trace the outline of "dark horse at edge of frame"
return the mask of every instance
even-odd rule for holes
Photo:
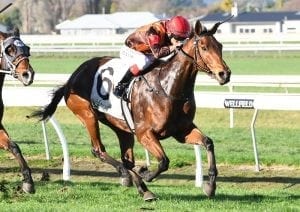
[[[22,190],[27,193],[34,193],[35,191],[30,169],[25,160],[18,145],[10,139],[10,138],[2,123],[3,114],[4,110],[4,106],[2,96],[2,90],[4,82],[5,76],[7,74],[11,75],[15,78],[19,80],[24,86],[28,86],[32,84],[34,77],[34,71],[29,62],[29,47],[24,44],[20,38],[19,30],[16,27],[13,32],[3,33],[5,32],[0,32],[0,40],[1,44],[0,49],[1,54],[0,59],[0,148],[8,151],[12,153],[18,162],[20,166],[23,179]]]
[[[221,86],[230,81],[231,71],[222,58],[222,45],[213,36],[221,22],[216,23],[209,31],[198,20],[190,37],[168,62],[159,62],[152,71],[134,80],[130,101],[136,139],[158,160],[158,166],[156,170],[150,170],[146,167],[136,167],[133,150],[134,142],[134,135],[127,123],[106,113],[93,109],[90,98],[95,74],[99,67],[113,58],[107,57],[101,57],[88,60],[79,66],[66,83],[55,91],[50,104],[43,108],[32,113],[30,117],[38,117],[42,120],[45,120],[53,115],[60,101],[64,96],[67,107],[79,118],[86,128],[91,139],[92,153],[103,161],[115,167],[125,182],[134,182],[141,196],[146,200],[156,199],[155,195],[147,188],[143,180],[150,182],[169,167],[169,160],[159,140],[173,136],[180,143],[203,145],[207,151],[209,170],[209,181],[203,189],[207,196],[211,197],[215,196],[217,171],[213,141],[200,130],[193,122],[196,109],[194,94],[195,81],[198,71],[204,72],[217,80]],[[107,153],[100,137],[99,121],[110,127],[117,135],[121,151],[121,157],[122,163],[114,159]]]

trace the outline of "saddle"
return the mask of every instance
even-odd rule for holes
[[[130,101],[124,101],[123,98],[119,99],[113,93],[114,86],[119,82],[129,67],[128,64],[119,58],[113,58],[106,63],[99,67],[94,77],[93,85],[91,95],[91,99],[92,107],[97,110],[108,114],[119,119],[125,120],[130,118],[132,123]],[[152,64],[142,71],[142,75],[146,74],[159,64],[165,63],[176,54],[172,54],[164,58],[154,61]],[[131,79],[129,86],[125,91],[125,99],[130,99],[131,95],[132,86],[134,81],[144,76],[138,76]]]
[[[92,87],[91,98],[92,107],[97,110],[101,112],[109,114],[114,117],[132,123],[128,125],[133,129],[133,124],[130,109],[130,102],[126,102],[123,100],[118,98],[112,93],[115,85],[118,83],[124,74],[128,69],[128,64],[127,64],[119,58],[114,58],[109,61],[103,65],[99,67],[95,74]],[[131,81],[129,87],[126,91],[127,98],[130,99],[131,88],[134,81]]]

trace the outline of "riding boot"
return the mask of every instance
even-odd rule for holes
[[[132,74],[131,69],[128,69],[127,71],[119,83],[118,83],[113,92],[113,94],[119,98],[121,98],[123,95],[125,90],[128,86],[130,82],[134,75]]]

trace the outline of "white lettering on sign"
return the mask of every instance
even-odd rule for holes
[[[254,107],[254,99],[225,99],[224,102],[224,107],[227,108],[236,108],[253,109]]]

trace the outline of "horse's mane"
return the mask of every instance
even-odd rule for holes
[[[0,38],[4,39],[4,38],[8,37],[8,34],[4,32],[0,31]]]
[[[14,29],[7,32],[4,32],[0,31],[0,37],[5,38],[12,36],[14,36],[19,37],[20,35],[19,28],[15,27]]]

